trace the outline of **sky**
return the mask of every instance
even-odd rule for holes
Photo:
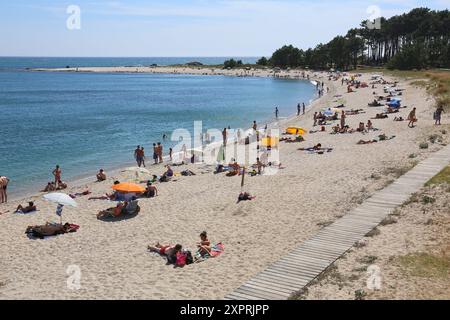
[[[345,35],[350,28],[358,27],[362,21],[380,14],[385,17],[407,12],[416,6],[442,10],[450,7],[450,0],[431,0],[425,1],[409,0],[233,0],[21,0],[0,0],[0,56],[128,57],[268,56],[279,47],[289,44],[305,49],[327,42],[337,35]],[[70,6],[80,9],[80,15],[68,12]],[[374,6],[378,9],[368,12],[368,8]]]

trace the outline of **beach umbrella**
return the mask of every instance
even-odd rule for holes
[[[305,129],[298,127],[289,127],[286,129],[286,133],[289,134],[296,135],[296,134],[300,135],[304,135],[306,133]]]
[[[61,193],[50,193],[45,195],[44,194],[43,198],[48,201],[63,205],[65,205],[73,207],[77,207],[77,205],[76,201],[69,196],[69,195]]]
[[[61,193],[51,193],[43,196],[43,199],[58,204],[57,211],[56,209],[56,213],[60,218],[60,222],[62,225],[62,212],[65,205],[73,207],[77,207],[77,205],[76,201],[69,196],[69,195]]]
[[[145,188],[139,185],[132,183],[119,183],[121,184],[113,185],[112,188],[114,190],[123,193],[141,193],[145,191]]]

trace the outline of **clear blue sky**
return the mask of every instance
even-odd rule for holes
[[[376,5],[380,8],[382,15],[387,17],[406,12],[415,7],[428,7],[432,9],[444,9],[450,7],[450,0],[431,0],[427,1],[407,0],[209,0],[21,0],[8,1],[0,1],[0,56],[204,56],[254,56],[269,55],[276,49],[285,44],[292,44],[301,48],[307,48],[328,41],[338,34],[345,34],[348,29],[359,26],[360,22],[371,16],[366,11],[369,6]],[[67,30],[66,21],[70,15],[66,13],[68,5],[78,5],[81,10],[81,30]]]

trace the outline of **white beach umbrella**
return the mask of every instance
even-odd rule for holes
[[[77,205],[76,201],[69,196],[69,195],[61,193],[50,193],[45,195],[44,194],[43,198],[48,201],[56,203],[62,205],[66,206],[65,205],[73,207],[77,207]]]

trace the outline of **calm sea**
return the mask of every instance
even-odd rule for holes
[[[25,71],[25,68],[73,66],[99,66],[146,65],[154,63],[162,65],[199,61],[206,64],[223,63],[223,58],[0,58],[0,174],[11,178],[10,191],[16,194],[38,189],[52,179],[51,171],[57,163],[62,167],[64,180],[70,180],[84,173],[95,173],[100,167],[107,168],[116,167],[133,160],[133,152],[137,144],[145,146],[149,159],[152,143],[161,141],[163,133],[170,136],[174,129],[183,128],[192,130],[194,121],[203,121],[203,128],[249,128],[254,119],[263,124],[272,120],[274,107],[279,106],[281,117],[294,114],[297,102],[308,102],[314,97],[315,89],[309,82],[268,78],[247,78],[215,76],[129,74],[55,73]],[[171,143],[166,141],[166,151]],[[254,62],[250,57],[247,62]]]

